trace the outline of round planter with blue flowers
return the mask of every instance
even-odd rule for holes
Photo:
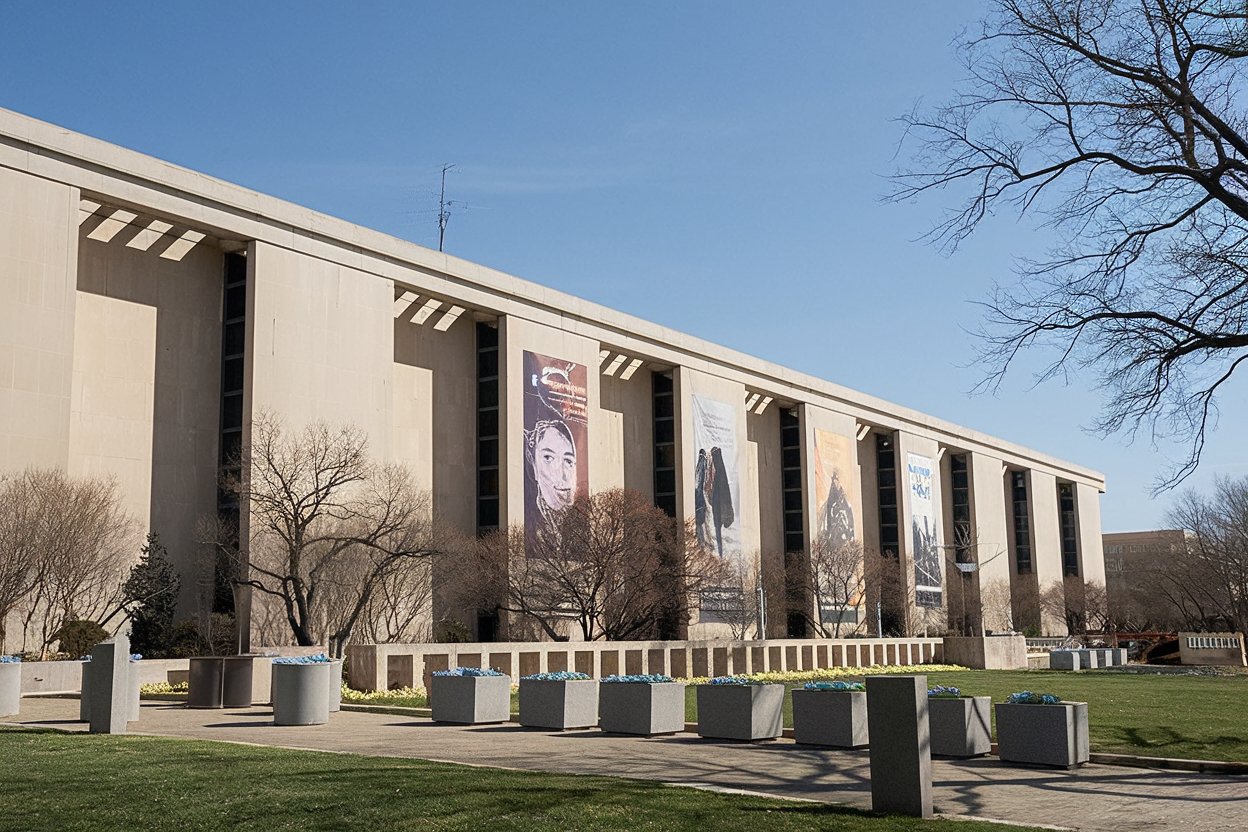
[[[329,718],[331,671],[331,664],[324,655],[305,657],[283,657],[274,659],[272,665],[272,692],[274,723],[278,725],[315,725],[328,723]]]

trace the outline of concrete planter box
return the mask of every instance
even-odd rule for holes
[[[1098,650],[1088,649],[1081,649],[1073,652],[1078,654],[1082,668],[1086,670],[1097,669],[1101,667],[1101,657]]]
[[[1126,648],[1112,648],[1113,660],[1113,664],[1116,666],[1120,666],[1128,664],[1128,652]]]
[[[1062,651],[1053,651],[1049,653],[1049,668],[1055,670],[1067,670],[1076,671],[1082,668],[1081,658],[1078,652],[1074,651],[1064,650]]]
[[[522,726],[560,730],[595,727],[598,721],[599,682],[595,679],[558,681],[522,679],[519,686],[519,721]]]
[[[795,689],[792,695],[794,740],[799,743],[844,748],[860,748],[868,746],[869,740],[866,691],[809,690]]]
[[[928,704],[931,754],[952,757],[973,757],[988,754],[991,749],[991,697],[985,696],[951,698],[929,697]]]
[[[1086,702],[1065,702],[1053,705],[1000,703],[996,705],[998,752],[1002,761],[1035,765],[1051,766],[1069,769],[1087,763],[1089,759],[1088,715]]]
[[[18,715],[20,708],[22,674],[20,663],[0,663],[0,716]]]
[[[685,684],[676,682],[610,682],[599,687],[599,727],[603,732],[649,736],[678,733],[685,730]]]
[[[327,723],[329,718],[329,699],[327,692],[331,676],[331,667],[329,663],[312,663],[308,664],[274,664],[272,668],[272,683],[274,722],[278,725],[315,725]]]
[[[432,676],[429,694],[433,721],[462,724],[483,724],[507,722],[510,718],[510,697],[511,681],[508,676]]]
[[[776,738],[782,736],[783,726],[782,715],[785,687],[781,684],[743,685],[720,685],[704,684],[697,687],[698,732],[701,737],[749,741]]]

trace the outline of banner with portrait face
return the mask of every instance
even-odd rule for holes
[[[935,511],[933,466],[932,459],[910,452],[907,456],[907,480],[909,489],[912,549],[914,566],[915,602],[917,606],[932,608],[942,606],[942,565],[940,529]]]
[[[733,405],[695,395],[691,397],[695,456],[695,465],[692,477],[696,531],[699,545],[723,559],[740,562],[744,555],[740,509],[740,464],[736,432],[737,410]]]
[[[523,355],[523,412],[524,428],[523,443],[525,463],[524,518],[526,539],[531,543],[542,540],[556,531],[557,515],[579,497],[588,495],[588,402],[587,371],[584,365],[525,351]]]
[[[856,524],[858,512],[853,484],[856,478],[853,440],[840,434],[817,429],[814,432],[814,462],[816,515],[812,523],[816,544],[830,551],[841,546],[851,545],[856,538]],[[839,620],[843,623],[858,623],[858,608],[862,602],[861,591],[851,598],[845,598],[846,593],[841,593],[841,598],[848,602],[842,607],[839,603],[833,608],[821,610],[821,615],[825,623]]]

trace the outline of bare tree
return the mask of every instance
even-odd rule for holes
[[[1000,207],[1038,215],[1058,238],[1047,257],[1019,260],[1020,281],[1013,287],[998,286],[988,303],[982,357],[991,369],[982,386],[996,388],[1021,352],[1038,345],[1054,348],[1054,357],[1037,379],[1065,378],[1077,368],[1091,372],[1105,395],[1104,411],[1094,427],[1105,433],[1146,431],[1187,444],[1186,458],[1159,480],[1158,489],[1171,488],[1196,469],[1208,430],[1216,423],[1216,396],[1248,354],[1248,97],[1241,62],[1248,54],[1248,7],[1240,0],[998,0],[979,31],[960,42],[969,76],[961,91],[942,107],[903,118],[917,146],[912,167],[895,174],[893,200],[950,188],[964,201],[930,232],[930,238],[952,250]]]
[[[807,556],[800,560],[791,578],[800,582],[800,591],[794,594],[809,601],[801,613],[815,631],[823,638],[840,638],[843,633],[856,631],[860,628],[859,614],[864,605],[867,574],[864,549],[860,541],[853,538],[838,541],[829,536],[821,536],[814,541]]]
[[[3,619],[19,605],[24,613],[23,642],[43,654],[55,639],[54,635],[66,621],[81,619],[106,624],[123,611],[120,598],[127,568],[137,552],[137,526],[123,509],[120,491],[114,481],[107,478],[73,477],[60,470],[31,468],[0,482],[0,637],[3,633]]]
[[[247,478],[227,482],[249,506],[250,534],[240,583],[279,601],[297,644],[317,645],[322,631],[334,655],[341,655],[362,615],[372,605],[377,588],[407,560],[432,558],[437,549],[428,496],[416,490],[405,468],[377,465],[368,458],[367,437],[355,427],[314,423],[292,433],[272,414],[261,414],[253,424],[250,446],[241,466]],[[321,598],[350,572],[352,585],[348,600],[339,607],[331,626],[320,607]]]
[[[500,609],[536,626],[546,638],[564,640],[572,627],[586,640],[654,637],[659,622],[687,608],[688,598],[698,592],[717,567],[716,559],[695,547],[685,529],[635,491],[611,490],[580,498],[557,517],[558,533],[527,540],[520,526],[488,537],[474,547],[471,564],[465,564],[458,596],[473,606]]]
[[[1154,576],[1155,584],[1181,614],[1186,625],[1198,629],[1227,629],[1248,633],[1248,478],[1232,479],[1223,477],[1216,480],[1212,493],[1207,495],[1192,491],[1181,494],[1168,516],[1168,522],[1186,532],[1187,549],[1184,555],[1160,564]]]

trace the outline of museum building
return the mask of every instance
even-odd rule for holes
[[[694,522],[700,543],[725,560],[761,559],[763,570],[783,570],[817,541],[853,540],[896,559],[904,609],[882,609],[887,628],[1066,631],[1054,594],[1076,608],[1086,584],[1104,584],[1098,472],[547,288],[10,111],[0,110],[0,473],[41,465],[117,479],[131,514],[161,536],[183,572],[184,610],[204,570],[195,525],[227,508],[217,485],[220,466],[247,443],[254,416],[270,412],[294,427],[316,420],[363,429],[376,459],[407,465],[439,516],[468,533],[521,525],[531,532],[577,495],[615,488],[635,489],[673,516]],[[878,620],[871,587],[847,608],[815,611],[874,633]],[[497,618],[477,610],[435,610],[435,616],[456,618],[480,641],[503,636]],[[770,637],[808,635],[781,598],[767,598]],[[723,634],[708,601],[680,636],[694,638]]]

